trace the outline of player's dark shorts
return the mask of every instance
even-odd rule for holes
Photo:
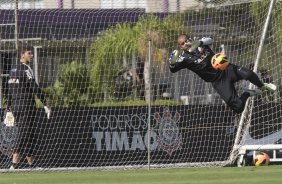
[[[28,155],[32,155],[34,149],[35,143],[35,132],[36,128],[35,125],[36,109],[35,105],[34,100],[24,99],[17,99],[19,100],[13,102],[12,109],[15,119],[15,124],[18,129],[18,132],[16,138],[16,143],[14,146],[14,150],[19,153]]]
[[[228,105],[232,108],[235,112],[240,113],[244,110],[244,105],[245,107],[246,100],[249,96],[245,97],[243,96],[239,97],[235,88],[234,83],[239,81],[243,79],[248,80],[252,80],[256,81],[258,80],[256,74],[250,70],[244,67],[238,66],[233,64],[229,64],[228,68],[222,72],[221,76],[215,81],[212,84],[214,88],[219,94],[226,103]],[[259,83],[256,85],[261,85],[259,81],[255,83]]]

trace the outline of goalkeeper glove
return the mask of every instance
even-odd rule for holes
[[[201,44],[201,41],[197,40],[194,40],[190,42],[191,47],[190,47],[188,51],[190,52],[194,52]]]
[[[51,115],[51,110],[48,106],[44,106],[44,109],[47,116],[47,119],[50,119]]]
[[[175,50],[170,54],[169,63],[170,65],[175,63],[181,54],[181,51],[179,50]]]
[[[10,127],[14,126],[15,120],[13,113],[11,111],[7,111],[5,116],[4,123],[6,126]]]

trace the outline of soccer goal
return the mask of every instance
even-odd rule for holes
[[[281,108],[282,34],[282,2],[277,0],[158,0],[154,1],[144,0],[80,0],[51,2],[46,0],[34,1],[10,1],[0,4],[0,29],[1,33],[0,44],[1,61],[0,68],[1,74],[0,87],[1,107],[0,142],[0,172],[10,171],[11,161],[17,145],[19,131],[26,136],[33,135],[28,141],[33,145],[33,162],[30,167],[25,158],[27,147],[20,148],[22,156],[15,171],[30,171],[71,170],[90,169],[97,170],[163,168],[172,167],[215,167],[236,164],[242,166],[247,155],[263,150],[268,152],[272,162],[282,160],[282,112]],[[276,92],[264,92],[260,95],[249,99],[243,113],[237,115],[227,106],[213,89],[211,84],[205,82],[189,70],[182,70],[176,73],[170,73],[168,62],[169,55],[177,46],[177,36],[184,33],[194,38],[211,37],[214,41],[212,48],[216,53],[220,52],[220,46],[224,44],[226,55],[231,63],[251,68],[266,82],[274,83],[278,88]],[[30,64],[33,71],[33,77],[45,94],[52,112],[51,118],[47,119],[41,101],[36,97],[36,110],[30,113],[31,105],[26,103],[26,113],[32,115],[25,121],[32,121],[33,128],[26,130],[19,130],[16,116],[14,127],[4,121],[9,93],[10,70],[20,63],[21,48],[28,45],[33,47],[33,60]],[[241,87],[253,87],[245,80],[236,85],[239,95]]]

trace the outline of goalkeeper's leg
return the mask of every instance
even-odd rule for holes
[[[15,152],[12,157],[12,165],[11,163],[10,169],[17,169],[18,164],[20,160],[20,154],[17,152]]]
[[[22,138],[22,127],[23,117],[21,113],[17,111],[13,111],[13,113],[15,117],[16,121],[15,120],[16,126],[13,128],[17,128],[15,132],[13,133],[17,134],[15,136],[15,144],[13,146],[13,153],[11,163],[10,169],[17,169],[20,161],[21,153],[23,145]]]
[[[33,158],[34,144],[35,144],[33,138],[34,138],[33,135],[30,135],[30,136],[27,143],[26,158],[27,162],[29,166],[32,166],[33,162]],[[32,134],[31,132],[30,134]]]
[[[248,80],[253,84],[257,86],[258,88],[262,88],[264,85],[264,83],[259,79],[258,75],[251,70],[244,67],[238,67],[237,65],[237,77],[236,81],[242,80],[243,79]]]
[[[259,79],[258,75],[251,70],[248,69],[244,67],[238,67],[237,71],[238,79],[236,80],[240,80],[243,79],[248,80],[253,84],[257,86],[259,88],[264,91],[270,91],[272,92],[276,90],[277,88],[277,86],[271,83],[264,83]]]
[[[234,112],[239,113],[243,112],[247,100],[250,96],[250,94],[248,93],[244,93],[239,97],[234,86],[234,84],[231,79],[232,78],[226,77],[212,83],[213,87],[225,102]]]
[[[26,159],[29,166],[32,166],[33,162],[33,152],[35,148],[35,133],[36,129],[35,124],[35,115],[32,114],[33,112],[37,112],[34,109],[28,119],[27,128],[28,126],[27,132],[28,138],[27,136],[26,143]]]
[[[32,166],[33,162],[33,156],[30,154],[29,153],[26,157],[28,165],[31,166]]]
[[[240,71],[238,66],[230,64],[230,66],[225,70],[224,71],[223,76],[219,79],[213,82],[212,84],[214,88],[230,108],[237,113],[242,113],[245,107],[246,102],[249,97],[254,96],[260,94],[258,90],[250,90],[246,91],[239,97],[235,88],[234,83],[244,78],[253,82],[257,85],[261,87],[264,85],[259,79],[256,74],[249,70],[244,70]]]

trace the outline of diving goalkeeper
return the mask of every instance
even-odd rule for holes
[[[212,38],[203,38],[199,40],[194,40],[190,39],[187,35],[183,34],[178,36],[178,45],[181,50],[179,53],[177,50],[173,51],[169,59],[169,67],[171,72],[174,73],[182,69],[187,68],[195,73],[206,82],[211,82],[213,87],[229,107],[237,113],[242,113],[244,109],[246,102],[249,97],[258,95],[264,90],[275,91],[277,87],[273,84],[269,83],[263,83],[259,78],[253,71],[242,66],[238,66],[234,64],[229,64],[225,70],[217,70],[211,66],[211,59],[215,54],[210,47],[213,42]],[[241,80],[247,80],[259,88],[257,89],[245,89],[241,96],[239,96],[235,88],[234,84]]]
[[[10,168],[11,169],[17,168],[20,160],[20,155],[25,155],[28,163],[31,166],[33,162],[33,154],[35,142],[35,118],[37,110],[36,111],[35,95],[39,98],[44,105],[44,108],[49,120],[51,111],[47,105],[47,101],[44,95],[35,80],[35,77],[33,71],[29,65],[33,58],[32,47],[27,47],[22,50],[21,54],[20,63],[12,67],[10,73],[10,77],[8,83],[9,94],[8,95],[8,111],[10,111],[14,117],[15,121],[15,125],[19,131],[17,137],[17,142],[13,150],[12,164]],[[9,126],[15,126],[10,123]]]

